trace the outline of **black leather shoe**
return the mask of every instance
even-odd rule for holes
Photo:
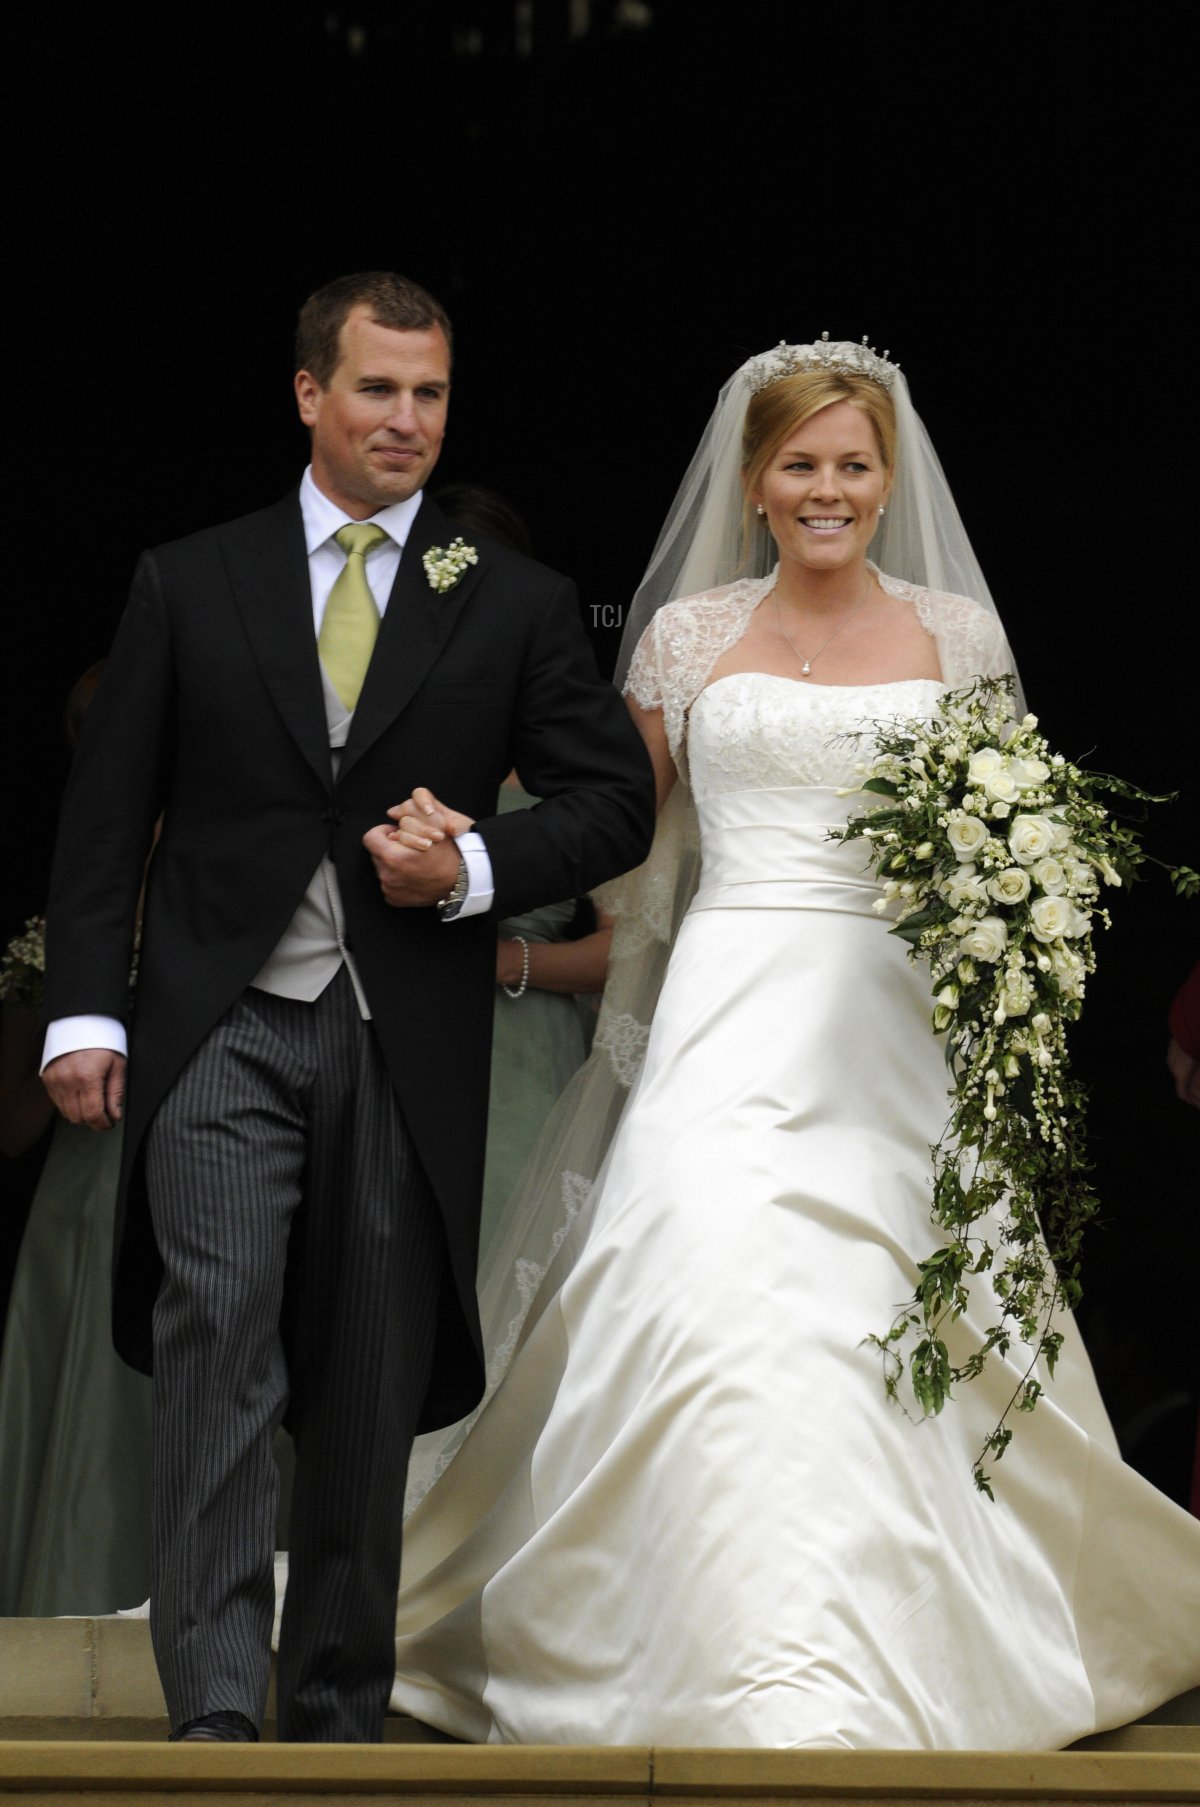
[[[190,1720],[171,1734],[168,1741],[257,1742],[259,1738],[258,1730],[248,1718],[236,1711],[219,1711]]]

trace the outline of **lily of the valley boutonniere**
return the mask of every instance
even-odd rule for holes
[[[441,593],[453,588],[460,580],[467,567],[478,563],[478,553],[474,547],[465,544],[459,535],[453,540],[448,548],[430,547],[423,556],[423,562],[429,584],[434,591]]]

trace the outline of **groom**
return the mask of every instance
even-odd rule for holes
[[[300,313],[294,390],[312,455],[298,489],[270,508],[145,554],[84,734],[64,807],[49,907],[45,1083],[65,1117],[101,1130],[126,1117],[113,1314],[118,1349],[156,1376],[155,1554],[151,1629],[175,1738],[256,1738],[267,1690],[277,1478],[271,1436],[285,1415],[296,1445],[289,1584],[279,1654],[279,1734],[287,1739],[379,1740],[390,1686],[405,1474],[412,1437],[470,1411],[484,1383],[474,1275],[486,1112],[497,920],[544,902],[578,895],[643,858],[652,828],[652,784],[646,757],[616,693],[598,678],[567,581],[494,543],[467,547],[422,489],[442,449],[450,384],[450,324],[438,303],[402,276],[373,272],[331,282]],[[388,811],[421,784],[476,820],[474,831],[415,852],[393,840]],[[163,829],[147,871],[125,1099],[129,973],[142,878],[158,817]],[[514,765],[539,807],[496,816],[499,782]]]

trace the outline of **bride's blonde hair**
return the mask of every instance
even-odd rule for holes
[[[751,547],[757,521],[749,498],[774,454],[803,422],[827,407],[844,401],[864,411],[872,423],[884,468],[891,473],[894,467],[897,429],[893,401],[887,389],[870,378],[835,370],[800,371],[773,381],[752,396],[746,410],[742,434],[743,547]]]

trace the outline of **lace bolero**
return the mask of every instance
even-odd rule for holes
[[[644,709],[661,708],[668,742],[676,765],[684,769],[687,714],[718,659],[741,638],[758,603],[769,593],[778,578],[776,570],[763,578],[746,579],[665,605],[650,622],[635,651],[624,690]],[[944,686],[953,689],[979,675],[999,675],[1014,668],[1000,621],[994,613],[968,598],[929,590],[875,571],[876,579],[887,593],[911,603],[922,626],[936,641]]]

